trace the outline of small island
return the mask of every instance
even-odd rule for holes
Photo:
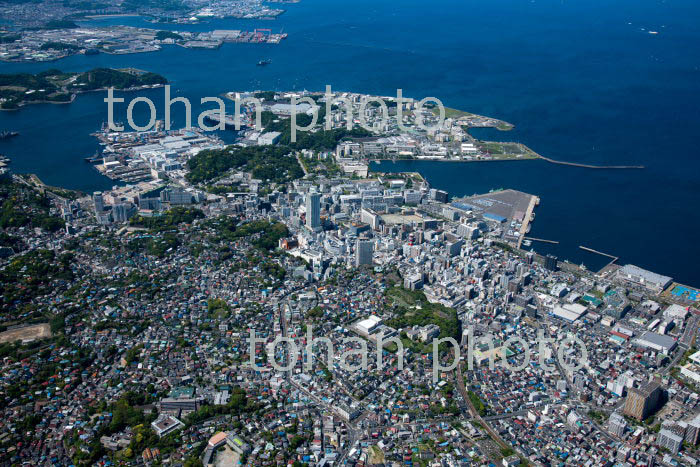
[[[18,74],[0,74],[0,110],[15,110],[25,105],[41,103],[71,103],[78,93],[102,90],[109,88],[121,90],[133,90],[167,85],[167,79],[158,74],[130,68],[124,69],[97,68],[86,72],[65,72],[55,69],[48,70],[37,74],[22,73]]]

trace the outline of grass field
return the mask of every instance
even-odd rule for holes
[[[539,155],[523,144],[508,142],[501,142],[483,141],[477,144],[477,145],[482,151],[490,153],[493,157],[502,158],[517,158],[521,159],[532,158],[537,158]]]

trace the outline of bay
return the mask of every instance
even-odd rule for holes
[[[0,64],[0,73],[35,72],[53,68],[76,72],[97,67],[135,67],[159,73],[171,80],[175,92],[194,101],[232,90],[271,89],[322,89],[329,83],[334,89],[393,96],[400,87],[410,97],[435,96],[449,106],[506,120],[516,125],[512,132],[475,131],[480,138],[520,141],[551,158],[593,164],[639,164],[647,167],[639,171],[595,171],[535,162],[464,164],[429,162],[383,163],[374,169],[419,169],[433,185],[460,196],[497,188],[515,188],[541,196],[531,236],[561,241],[560,246],[534,245],[536,249],[597,268],[602,259],[579,250],[582,244],[688,283],[700,285],[698,230],[700,226],[698,176],[700,168],[696,138],[700,124],[700,4],[692,1],[585,1],[454,0],[389,2],[304,0],[283,6],[288,11],[276,20],[216,20],[196,25],[157,25],[162,29],[191,30],[271,28],[275,33],[283,29],[290,36],[279,45],[225,44],[218,50],[188,50],[173,45],[149,54],[77,56],[51,63]],[[96,140],[90,136],[106,118],[105,93],[83,94],[71,105],[36,105],[13,112],[0,112],[0,128],[20,131],[20,137],[0,142],[0,152],[12,158],[14,171],[37,173],[46,183],[89,191],[107,188],[112,184],[81,160],[98,149]],[[124,24],[156,28],[139,17],[98,19],[90,24]],[[162,90],[149,90],[145,95],[154,99],[162,119]],[[272,59],[268,67],[255,66],[261,59]],[[185,121],[175,108],[176,123]]]

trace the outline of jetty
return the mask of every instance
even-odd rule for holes
[[[597,250],[580,245],[579,248],[585,251],[607,257],[612,260],[602,268],[601,268],[598,274],[601,275],[613,265],[617,262],[619,258],[613,255],[601,252]]]
[[[616,261],[619,258],[615,256],[595,250],[594,249],[583,246],[579,246],[580,249],[593,253],[608,257]]]
[[[560,242],[555,240],[551,240],[538,238],[530,237],[523,237],[523,240],[527,240],[540,242],[554,244],[559,244]]]
[[[539,155],[539,159],[540,158],[550,163],[554,164],[571,166],[584,168],[591,169],[644,169],[646,166],[638,165],[596,165],[579,163],[555,160],[541,155]]]

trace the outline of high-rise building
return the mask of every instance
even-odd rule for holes
[[[657,437],[657,443],[658,445],[667,449],[674,455],[678,453],[683,442],[683,436],[681,436],[668,429],[661,429]]]
[[[580,431],[581,427],[581,417],[574,409],[567,415],[567,424],[572,431],[576,433]]]
[[[661,398],[662,392],[659,383],[655,381],[651,381],[638,388],[631,388],[628,392],[623,413],[640,421],[646,418],[655,411]]]
[[[379,230],[380,225],[381,221],[381,217],[374,211],[370,209],[366,208],[362,208],[361,213],[361,221],[369,225],[374,230]]]
[[[358,239],[356,246],[356,266],[368,265],[372,265],[373,251],[373,245],[371,241],[367,240],[362,240]]]
[[[689,422],[687,427],[685,436],[685,440],[693,446],[697,445],[700,437],[700,414],[694,417],[694,419]]]
[[[608,427],[610,432],[619,437],[622,437],[625,431],[627,426],[627,422],[625,420],[623,416],[618,413],[613,413],[609,418],[608,423],[609,423]]]
[[[464,245],[464,241],[460,239],[454,239],[454,241],[450,241],[446,242],[446,249],[447,255],[451,257],[459,255],[461,251],[462,246]]]
[[[556,271],[557,269],[557,257],[552,255],[546,255],[544,259],[544,265],[545,269],[552,271]]]
[[[430,189],[429,194],[431,200],[435,200],[440,202],[445,203],[448,201],[448,194],[446,191],[434,189]]]
[[[317,231],[321,229],[320,214],[320,201],[321,195],[318,193],[308,193],[306,197],[306,225],[309,229],[313,231]]]
[[[114,222],[121,223],[128,221],[129,207],[126,203],[119,203],[114,205],[112,212]]]
[[[93,196],[93,200],[95,207],[95,215],[98,216],[104,211],[104,201],[102,192],[97,191],[99,192],[94,192]]]
[[[161,202],[168,202],[172,205],[185,205],[192,204],[193,200],[193,194],[181,188],[175,187],[171,187],[163,190],[160,194]]]

